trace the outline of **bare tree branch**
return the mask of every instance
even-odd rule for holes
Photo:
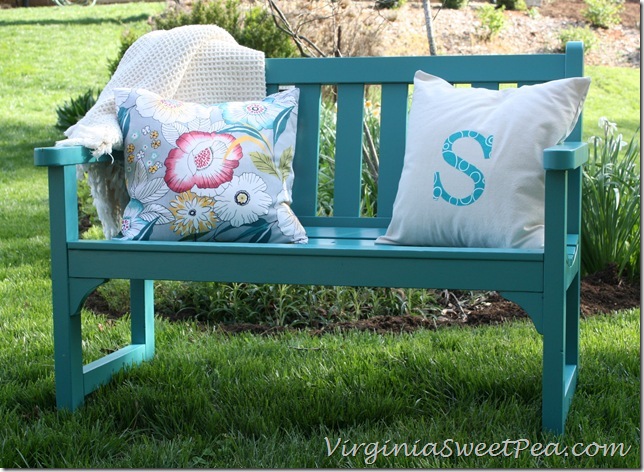
[[[423,7],[424,11],[427,35],[429,46],[430,55],[437,55],[435,44],[435,40],[433,32],[433,22],[431,14],[431,9],[430,0],[423,0]]]
[[[276,27],[291,37],[295,43],[302,56],[307,57],[313,56],[311,49],[317,53],[317,56],[322,57],[326,56],[322,50],[312,41],[306,37],[301,35],[294,30],[286,17],[274,0],[268,0],[269,7],[271,11]]]

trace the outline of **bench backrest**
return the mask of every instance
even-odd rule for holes
[[[386,227],[389,222],[403,164],[408,106],[414,74],[418,69],[436,75],[454,84],[468,84],[474,87],[497,89],[504,84],[515,86],[529,85],[569,77],[583,76],[583,47],[581,42],[568,43],[564,54],[471,56],[386,57],[266,59],[266,76],[268,93],[274,93],[282,86],[297,86],[301,90],[298,120],[298,131],[294,164],[293,209],[305,225]],[[374,219],[360,216],[363,155],[363,118],[365,98],[365,86],[380,85],[381,121],[379,141],[379,170],[377,182],[377,215]],[[337,97],[337,109],[334,189],[332,217],[317,217],[318,200],[320,132],[323,90],[324,86],[333,86]],[[580,141],[582,123],[581,118],[568,140]]]

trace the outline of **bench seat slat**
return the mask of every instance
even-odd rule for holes
[[[543,250],[533,249],[434,247],[408,246],[376,244],[372,236],[380,233],[374,229],[354,228],[306,228],[311,234],[334,235],[334,237],[312,237],[308,244],[297,245],[291,244],[187,242],[179,244],[171,242],[157,241],[84,241],[70,242],[68,246],[70,250],[103,252],[115,254],[139,252],[160,253],[176,253],[181,255],[198,254],[266,255],[273,254],[284,256],[291,255],[295,256],[312,255],[348,257],[370,257],[375,259],[398,258],[467,260],[532,261],[543,262]]]
[[[308,228],[321,227],[349,227],[372,228],[387,228],[392,218],[370,217],[342,217],[334,216],[332,217],[299,217],[300,221],[304,227]]]
[[[346,227],[309,227],[307,230],[307,234],[309,238],[310,244],[316,244],[315,240],[324,238],[329,239],[353,239],[374,240],[385,233],[385,228]]]
[[[167,250],[168,245],[152,244],[122,245],[121,250],[106,250],[96,243],[85,245],[76,242],[69,251],[70,277],[77,278],[100,275],[112,279],[132,278],[137,279],[210,281],[220,282],[276,283],[312,285],[368,286],[512,291],[537,292],[542,291],[543,277],[542,255],[529,253],[515,254],[493,251],[485,252],[473,250],[467,254],[442,248],[431,251],[410,248],[391,251],[364,240],[340,239],[320,239],[310,247],[289,246],[287,250],[264,251],[260,247],[232,248],[228,246],[212,245],[208,248],[199,247],[194,244],[186,244],[188,251]],[[481,278],[481,273],[491,274]]]

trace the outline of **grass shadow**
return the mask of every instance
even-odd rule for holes
[[[0,27],[5,26],[25,26],[29,25],[38,26],[67,25],[75,24],[78,25],[86,25],[115,24],[120,25],[130,23],[135,23],[147,20],[150,15],[146,14],[139,14],[121,18],[102,18],[98,17],[88,18],[79,18],[71,19],[67,18],[63,19],[48,19],[10,20],[4,21],[0,20]]]

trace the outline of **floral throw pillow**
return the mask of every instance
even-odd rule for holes
[[[130,240],[161,240],[278,243],[308,243],[305,231],[290,207],[294,175],[292,164],[295,148],[299,89],[291,89],[270,96],[261,101],[235,102],[207,106],[164,98],[154,93],[141,89],[116,89],[115,94],[118,120],[124,137],[125,171],[127,188],[131,199],[124,212],[121,231],[118,238]]]

